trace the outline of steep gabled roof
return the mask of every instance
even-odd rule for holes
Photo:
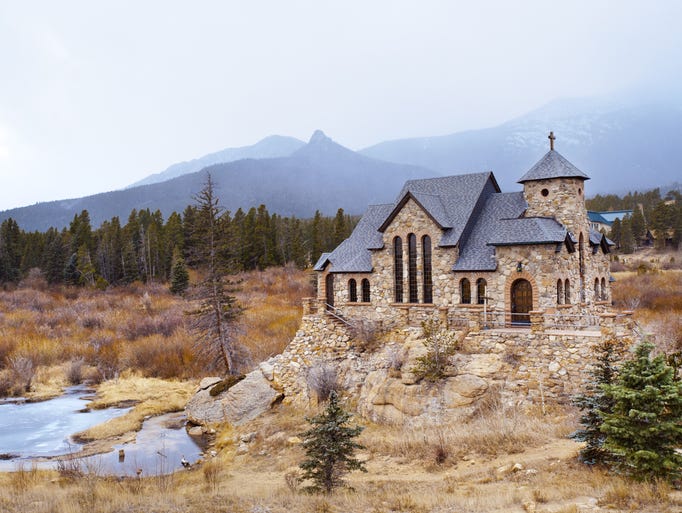
[[[579,178],[587,181],[589,177],[577,168],[555,150],[550,150],[527,172],[519,179],[518,183],[523,183],[531,181],[543,180],[557,178]]]
[[[477,203],[487,186],[495,192],[500,192],[499,188],[492,172],[479,173],[426,179],[410,180],[406,182],[399,194],[392,210],[378,229],[384,231],[409,199],[415,200],[444,232],[439,244],[441,246],[453,246],[459,243],[461,236],[469,224]]]
[[[378,230],[379,226],[394,207],[390,204],[383,205],[370,205],[349,238],[345,240],[335,249],[327,255],[321,267],[316,266],[314,270],[323,270],[327,262],[332,264],[331,272],[372,272],[372,267],[370,250],[383,248],[383,240],[382,235]]]
[[[454,271],[494,271],[497,266],[494,247],[488,244],[491,235],[497,231],[500,219],[519,218],[528,207],[521,192],[493,194],[489,197],[470,234],[465,244],[462,245],[459,257],[452,269]]]

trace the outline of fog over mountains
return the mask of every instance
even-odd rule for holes
[[[153,174],[129,186],[128,188],[162,182],[179,176],[199,171],[214,164],[231,162],[248,158],[257,159],[282,157],[289,156],[307,143],[292,137],[273,135],[265,138],[253,145],[234,148],[229,148],[200,157],[189,161],[177,163],[172,165],[162,172]]]
[[[555,101],[526,115],[491,128],[461,132],[443,136],[405,139],[383,142],[356,152],[337,144],[320,131],[315,132],[307,144],[293,137],[271,136],[251,146],[227,149],[193,160],[172,165],[165,171],[151,175],[125,189],[81,198],[48,202],[0,212],[0,221],[12,216],[24,230],[45,230],[51,226],[62,228],[84,209],[89,210],[93,226],[118,215],[124,223],[132,209],[159,209],[166,217],[173,211],[182,212],[203,185],[208,171],[212,174],[221,204],[231,211],[265,204],[271,213],[309,217],[317,210],[332,216],[339,207],[352,214],[361,214],[368,204],[392,202],[406,179],[492,170],[504,191],[520,190],[517,180],[549,149],[547,137],[550,130],[556,134],[556,149],[592,179],[585,185],[588,197],[597,193],[623,193],[629,190],[646,190],[682,181],[682,112],[678,107],[661,103],[637,104],[597,99],[571,99]]]
[[[380,159],[423,166],[448,174],[462,172],[492,170],[504,191],[516,188],[515,181],[549,149],[547,137],[551,130],[556,136],[556,149],[592,179],[585,185],[588,196],[598,193],[624,193],[630,190],[646,190],[679,182],[682,177],[682,157],[678,149],[682,147],[682,111],[675,106],[656,103],[635,106],[613,101],[590,99],[569,99],[555,101],[528,114],[495,127],[436,137],[414,138],[383,142],[360,151],[365,155]]]

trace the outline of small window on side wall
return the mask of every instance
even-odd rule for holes
[[[477,304],[481,305],[485,303],[485,298],[486,294],[487,284],[486,280],[482,278],[479,278],[476,283],[477,293]]]
[[[460,296],[462,304],[471,304],[471,286],[470,282],[467,278],[463,278],[460,283]]]
[[[348,290],[349,296],[348,298],[349,302],[357,302],[357,284],[355,279],[350,279],[349,282]]]
[[[361,283],[362,295],[362,302],[369,303],[371,299],[370,292],[370,283],[368,279],[363,279]]]

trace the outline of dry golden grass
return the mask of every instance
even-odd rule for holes
[[[147,378],[127,373],[120,378],[102,383],[97,390],[97,397],[87,405],[91,408],[97,409],[134,404],[132,410],[121,417],[117,417],[78,434],[77,438],[83,441],[99,440],[122,435],[129,432],[139,430],[146,417],[183,410],[187,402],[196,388],[196,383],[184,381],[171,381],[154,378]]]
[[[190,379],[204,375],[209,364],[194,352],[194,336],[188,329],[184,313],[189,307],[182,298],[170,294],[166,287],[156,284],[143,285],[136,283],[129,286],[102,291],[74,288],[35,289],[22,288],[12,291],[0,291],[0,395],[24,394],[17,377],[6,371],[10,359],[20,357],[30,359],[36,374],[29,396],[36,398],[45,398],[56,394],[65,382],[54,375],[54,369],[62,368],[67,375],[72,362],[82,361],[88,371],[84,377],[98,381],[112,379],[126,370],[133,370],[149,377]],[[240,289],[236,294],[246,310],[241,321],[241,333],[238,342],[246,348],[251,357],[242,371],[250,371],[250,366],[280,352],[296,333],[301,315],[301,298],[312,293],[309,274],[289,267],[242,274],[238,277],[241,281]]]
[[[237,277],[241,282],[236,296],[246,309],[242,322],[243,329],[238,342],[248,349],[253,363],[260,362],[281,352],[294,336],[299,326],[302,313],[302,298],[313,295],[310,274],[288,267],[271,268],[261,272],[257,271],[243,274]]]

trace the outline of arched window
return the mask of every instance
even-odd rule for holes
[[[409,301],[411,303],[418,303],[417,265],[417,243],[415,234],[412,233],[408,235],[408,279]]]
[[[600,282],[599,278],[596,278],[594,282],[594,300],[597,301],[601,300],[600,286]]]
[[[606,286],[606,282],[605,278],[602,277],[601,280],[601,288],[602,300],[607,301],[608,299],[608,294]]]
[[[361,283],[362,295],[362,302],[369,303],[370,301],[370,284],[369,280],[365,278],[366,279],[363,279]]]
[[[431,245],[431,238],[427,235],[422,236],[423,285],[423,303],[433,303],[433,293],[432,270]]]
[[[571,304],[571,298],[570,283],[568,279],[566,279],[564,285],[565,299],[564,303],[567,304]]]
[[[357,284],[355,279],[350,279],[348,283],[348,292],[349,302],[357,302]]]
[[[563,280],[559,279],[558,281],[557,279],[556,300],[558,305],[559,305],[563,304],[564,300]]]
[[[471,286],[469,281],[466,277],[460,281],[460,296],[462,304],[471,304]]]
[[[477,293],[477,304],[481,305],[485,303],[486,290],[487,284],[485,279],[479,278],[476,283]]]
[[[394,240],[394,301],[397,303],[403,303],[403,254],[402,241],[401,237],[395,237]]]

